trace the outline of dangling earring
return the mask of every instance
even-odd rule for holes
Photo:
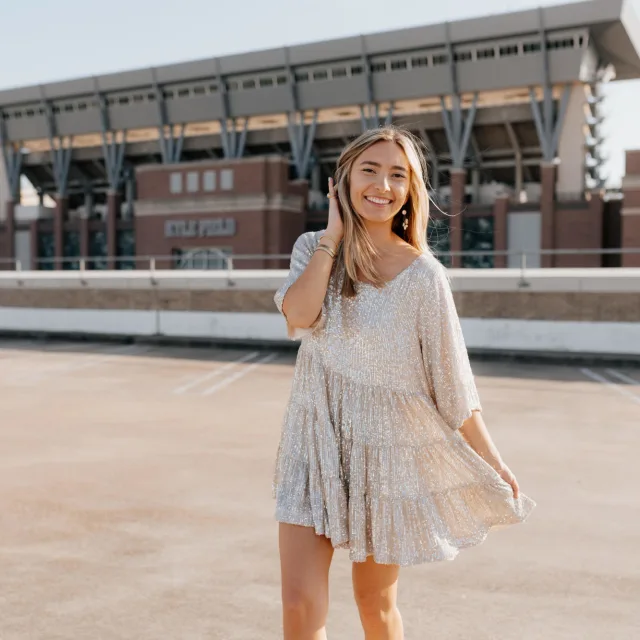
[[[405,232],[408,229],[409,225],[408,218],[407,220],[406,214],[407,216],[406,210],[402,210],[403,220],[402,227]]]

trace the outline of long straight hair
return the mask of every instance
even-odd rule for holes
[[[392,224],[392,231],[421,253],[430,252],[427,241],[427,228],[429,217],[428,175],[424,148],[420,140],[409,131],[392,126],[385,126],[365,132],[346,146],[339,157],[335,178],[339,203],[344,227],[343,241],[336,263],[337,268],[343,267],[344,273],[342,288],[342,296],[351,297],[356,295],[355,284],[359,276],[378,287],[384,286],[384,279],[375,267],[375,259],[378,254],[368,232],[363,218],[356,212],[350,197],[350,177],[353,166],[360,155],[371,146],[382,141],[394,142],[402,148],[410,166],[410,176],[409,195],[406,203],[394,217]],[[406,211],[407,229],[403,229],[403,219],[402,210]]]

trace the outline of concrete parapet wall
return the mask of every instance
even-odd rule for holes
[[[287,271],[244,271],[218,272],[137,271],[133,272],[32,272],[0,274],[0,331],[91,334],[139,337],[158,337],[269,342],[287,342],[286,327],[273,302],[273,294],[286,276]],[[640,269],[538,270],[523,274],[513,270],[470,271],[452,269],[450,273],[453,291],[468,346],[472,350],[546,352],[640,355]]]

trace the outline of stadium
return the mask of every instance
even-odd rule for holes
[[[453,267],[518,267],[524,254],[528,266],[566,267],[634,266],[640,264],[640,254],[611,252],[640,247],[637,177],[626,176],[624,193],[607,193],[603,172],[601,90],[603,83],[640,77],[640,23],[625,0],[598,0],[281,48],[0,91],[0,127],[6,185],[1,196],[0,255],[4,269],[132,268],[153,263],[178,268],[220,268],[233,256],[235,267],[282,267],[282,261],[268,257],[288,254],[299,232],[322,228],[327,216],[326,181],[344,144],[365,129],[389,122],[408,128],[422,139],[428,151],[433,207],[430,241]],[[32,203],[21,197],[26,178],[38,194]],[[628,173],[640,173],[640,158],[628,154]]]

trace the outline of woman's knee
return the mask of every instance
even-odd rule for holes
[[[355,599],[361,619],[366,626],[384,626],[396,615],[397,609],[396,599],[393,594],[386,591],[374,590],[369,590],[365,588],[360,588],[355,590]]]
[[[295,620],[305,625],[314,623],[323,624],[328,612],[328,596],[320,589],[314,588],[310,585],[288,585],[284,584],[282,591],[282,601],[284,616],[292,620]]]

